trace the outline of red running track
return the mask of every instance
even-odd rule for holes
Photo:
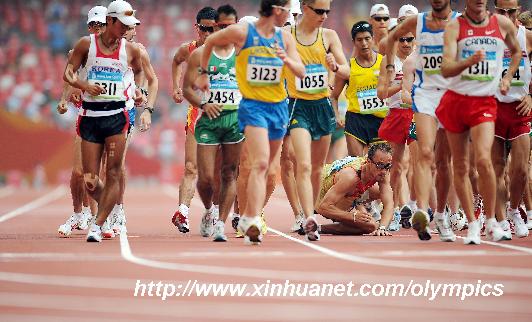
[[[266,218],[271,229],[260,246],[245,246],[242,239],[236,239],[228,222],[226,230],[230,240],[226,243],[215,243],[199,236],[198,227],[203,207],[198,199],[194,199],[191,211],[191,233],[182,236],[169,221],[177,205],[177,189],[169,186],[153,186],[141,188],[127,188],[125,204],[129,233],[98,244],[85,242],[85,232],[74,232],[71,238],[59,238],[55,232],[71,213],[70,196],[66,187],[51,188],[41,191],[0,189],[0,320],[5,321],[252,321],[406,321],[532,321],[532,237],[502,243],[465,246],[460,239],[453,243],[441,243],[436,236],[429,242],[420,242],[411,230],[401,230],[392,237],[361,236],[357,237],[323,236],[320,242],[310,244],[297,234],[287,233],[294,220],[282,188],[278,188],[266,209]],[[355,291],[363,284],[408,283],[471,283],[499,283],[504,285],[502,296],[473,296],[462,300],[454,296],[439,296],[431,301],[425,296],[312,296],[224,297],[172,296],[163,301],[157,296],[134,296],[137,279],[146,284],[152,281],[185,285],[189,283],[278,283],[353,283]]]

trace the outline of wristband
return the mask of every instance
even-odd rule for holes
[[[208,103],[205,102],[203,103],[201,103],[198,107],[203,110],[203,107]]]
[[[154,108],[152,107],[147,106],[143,109],[149,111],[150,114],[153,114],[154,110]]]
[[[388,64],[388,66],[387,64],[385,68],[388,69],[391,67],[391,68],[395,69],[395,65],[393,64]]]

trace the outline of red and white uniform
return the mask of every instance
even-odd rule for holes
[[[523,135],[528,135],[530,131],[530,126],[531,116],[522,116],[518,115],[516,108],[521,102],[524,97],[528,95],[531,78],[531,65],[527,54],[528,52],[527,47],[526,30],[523,26],[519,26],[517,36],[519,47],[522,52],[522,57],[518,69],[511,82],[510,88],[507,95],[503,95],[498,89],[496,94],[498,109],[497,114],[497,118],[495,126],[495,136],[505,140],[512,140]],[[506,48],[503,60],[503,77],[506,73],[511,60],[511,54]]]
[[[488,25],[484,27],[474,27],[463,17],[458,17],[459,31],[456,61],[463,61],[480,49],[486,53],[486,59],[466,69],[459,75],[450,79],[448,90],[444,95],[436,112],[437,117],[447,131],[455,133],[461,133],[479,124],[486,122],[494,122],[497,114],[497,104],[494,96],[499,86],[502,73],[502,68],[505,46],[498,22],[496,15],[490,17]]]
[[[410,106],[403,104],[401,97],[401,90],[389,98],[388,102],[389,106],[389,110],[388,114],[384,119],[379,129],[378,135],[381,139],[398,144],[406,144],[413,140],[409,138],[409,130],[413,116],[413,112]],[[397,57],[395,57],[394,65],[396,73],[395,78],[392,82],[392,86],[400,86],[403,79],[403,62]]]
[[[187,121],[185,127],[185,133],[189,133],[188,132],[190,128],[190,134],[194,135],[195,126],[200,116],[199,109],[200,108],[190,105],[189,106],[187,112]],[[196,41],[193,41],[189,43],[188,47],[189,53],[191,53],[196,49],[198,48],[197,43]]]

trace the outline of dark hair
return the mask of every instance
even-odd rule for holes
[[[199,22],[203,19],[210,20],[217,20],[218,18],[218,13],[214,8],[210,7],[203,7],[197,14],[196,19],[196,23],[201,23]]]
[[[273,5],[280,6],[284,6],[290,1],[288,0],[261,0],[259,14],[262,16],[266,17],[270,17],[272,14],[274,8],[272,7]]]
[[[373,32],[372,27],[370,23],[366,21],[359,21],[352,26],[351,32],[351,36],[353,40],[355,39],[356,35],[360,32],[369,32],[371,36],[373,36]]]
[[[377,151],[381,151],[384,153],[388,154],[392,154],[393,151],[390,145],[386,142],[378,142],[380,143],[376,143],[369,146],[368,153],[368,158],[372,161]]]
[[[233,14],[238,22],[238,15],[236,9],[232,6],[228,4],[226,4],[221,6],[217,9],[217,13],[218,13],[216,21],[218,21],[219,17],[219,15],[224,14],[228,16]]]

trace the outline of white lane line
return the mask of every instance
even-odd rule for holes
[[[64,195],[67,190],[65,186],[61,185],[50,192],[44,195],[39,198],[28,203],[20,207],[0,216],[0,223],[1,223],[21,215],[29,211],[36,209],[56,200],[64,196]]]
[[[269,231],[294,242],[335,258],[351,262],[365,264],[388,267],[406,268],[410,270],[415,269],[463,273],[482,274],[500,276],[524,277],[529,278],[532,276],[532,269],[473,265],[470,265],[427,262],[415,261],[408,261],[392,260],[376,258],[372,258],[342,253],[322,246],[295,238],[275,229],[269,227],[268,230]]]
[[[530,248],[519,246],[509,244],[505,244],[505,242],[494,242],[483,240],[481,240],[481,244],[485,244],[498,247],[505,248],[526,253],[532,255],[532,249]],[[458,238],[463,239],[465,238],[457,235]]]
[[[13,187],[10,186],[0,189],[0,198],[3,198],[8,196],[14,193],[15,189]]]

